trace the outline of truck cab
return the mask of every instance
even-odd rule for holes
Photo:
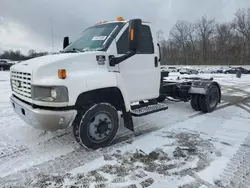
[[[131,114],[131,103],[139,101],[154,99],[159,96],[160,82],[159,50],[153,28],[150,23],[137,19],[127,21],[118,16],[116,21],[105,22],[99,23],[86,29],[77,39],[70,43],[67,36],[64,40],[63,50],[59,53],[36,58],[22,62],[11,67],[11,86],[13,93],[11,97],[12,104],[15,111],[27,124],[39,129],[52,131],[66,128],[70,125],[73,125],[74,135],[80,144],[92,148],[97,148],[109,144],[113,139],[118,128],[118,120],[117,111],[121,111],[128,129],[133,130],[133,126]],[[90,114],[93,115],[93,110],[98,116],[86,117]],[[97,113],[98,109],[106,113]],[[82,122],[86,120],[87,124]]]

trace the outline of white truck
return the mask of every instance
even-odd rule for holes
[[[108,146],[112,142],[116,135],[118,130],[119,124],[118,112],[121,112],[125,127],[134,132],[132,116],[141,116],[167,109],[167,104],[162,102],[167,98],[171,97],[173,99],[186,102],[191,100],[191,105],[193,109],[205,112],[212,112],[217,106],[221,99],[221,92],[219,84],[211,80],[198,79],[194,80],[186,80],[182,82],[168,82],[164,81],[165,73],[160,71],[160,45],[157,44],[154,28],[151,24],[140,19],[134,19],[127,21],[119,16],[115,21],[103,22],[95,25],[87,29],[74,41],[70,43],[68,37],[64,37],[63,49],[60,53],[36,58],[22,62],[11,67],[11,84],[12,92],[11,101],[14,111],[28,124],[36,128],[50,131],[54,131],[72,126],[73,131],[76,141],[81,145],[91,149],[96,149]],[[135,103],[136,101],[138,105],[131,105]]]

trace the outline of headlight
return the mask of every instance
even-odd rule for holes
[[[32,86],[32,99],[35,100],[39,101],[54,102],[68,102],[68,91],[66,87],[64,86],[55,86],[51,87],[43,86]]]

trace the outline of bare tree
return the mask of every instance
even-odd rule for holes
[[[165,40],[164,38],[164,34],[163,29],[162,31],[161,29],[157,31],[156,34],[158,43],[160,43]]]
[[[221,24],[216,24],[216,37],[215,35],[216,43],[216,51],[217,57],[221,60],[231,61],[229,60],[230,56],[229,51],[231,47],[232,40],[233,34],[233,24],[231,23],[219,23]]]
[[[238,9],[236,13],[235,14],[235,19],[234,21],[235,27],[240,34],[242,35],[243,39],[241,43],[241,51],[240,60],[241,64],[245,63],[243,62],[250,58],[250,51],[249,53],[250,47],[250,8],[246,9]]]
[[[170,37],[167,41],[163,40],[164,46],[164,54],[163,54],[165,62],[173,64],[184,63],[197,64],[202,60],[203,63],[224,64],[250,64],[250,8],[246,9],[241,9],[237,11],[235,15],[235,19],[230,22],[216,23],[214,19],[204,16],[199,20],[195,23],[190,23],[186,21],[178,21],[172,28],[170,33]]]
[[[210,40],[214,32],[215,24],[215,19],[208,19],[206,15],[205,16],[201,16],[203,17],[199,20],[198,21],[196,27],[197,25],[197,32],[199,37],[200,37],[202,44],[202,57],[203,63],[207,63],[209,56],[209,48]]]
[[[250,41],[250,8],[246,9],[238,9],[236,13],[235,14],[236,17],[235,20],[236,29],[245,37],[246,37],[247,40]]]
[[[195,29],[195,25],[191,23],[187,23],[187,31],[188,41],[187,46],[189,50],[190,48],[191,52],[191,58],[194,62],[195,58],[196,44],[196,36]]]
[[[187,63],[187,51],[188,33],[188,22],[186,21],[180,20],[179,19],[171,30],[170,33],[171,38],[172,36],[173,41],[175,41],[177,48],[178,48],[181,50],[179,51],[183,53],[183,56],[185,64]]]

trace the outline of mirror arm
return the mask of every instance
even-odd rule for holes
[[[159,51],[159,60],[158,60],[160,63],[161,59],[161,48],[159,43],[157,43],[157,44]]]
[[[115,65],[120,63],[135,55],[136,53],[136,51],[132,50],[134,51],[130,50],[132,51],[129,51],[125,54],[119,57],[113,57],[115,56],[110,57],[110,66],[115,66]]]

